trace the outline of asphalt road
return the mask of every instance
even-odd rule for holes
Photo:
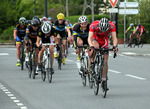
[[[108,73],[109,79],[108,84],[109,90],[106,98],[104,99],[99,90],[99,95],[95,96],[92,88],[91,90],[88,85],[85,87],[81,84],[81,80],[78,72],[77,61],[77,57],[74,53],[74,51],[71,47],[68,58],[66,60],[66,65],[63,65],[61,71],[57,69],[57,63],[55,60],[54,68],[55,72],[52,83],[48,83],[48,81],[43,82],[41,79],[41,75],[36,76],[35,80],[28,78],[27,69],[21,71],[20,67],[16,67],[16,48],[0,48],[0,109],[94,109],[138,109],[149,109],[150,93],[150,62],[150,56],[145,54],[150,54],[148,50],[150,50],[149,46],[143,46],[143,48],[123,48],[123,45],[119,45],[119,52],[117,58],[113,60],[112,53],[110,53],[109,62],[109,75]],[[142,51],[142,55],[134,55],[139,53],[140,49]]]

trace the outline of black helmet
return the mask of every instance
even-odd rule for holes
[[[32,19],[31,21],[31,25],[35,27],[38,27],[39,25],[39,21],[36,19]]]
[[[35,16],[31,19],[34,20],[32,19],[37,19],[39,21],[39,25],[41,23],[40,20],[39,16]]]
[[[138,26],[141,27],[141,23],[139,23]]]

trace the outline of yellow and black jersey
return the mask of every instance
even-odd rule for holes
[[[27,25],[26,25],[22,28],[18,22],[15,27],[15,30],[17,30],[17,36],[20,38],[24,37],[26,35],[26,31]]]
[[[69,26],[66,22],[65,24],[65,19],[62,24],[59,24],[59,23],[58,19],[56,19],[53,24],[56,30],[59,31],[65,31],[66,27],[70,27]]]
[[[73,35],[76,36],[83,38],[87,38],[88,36],[90,24],[88,24],[86,30],[82,30],[80,24],[79,23],[75,25],[73,29]]]

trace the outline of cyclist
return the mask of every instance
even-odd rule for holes
[[[19,19],[19,23],[16,24],[14,31],[14,40],[16,44],[17,48],[17,64],[15,65],[20,66],[20,55],[21,41],[25,39],[24,38],[26,34],[26,26],[27,28],[26,22],[26,18],[24,17],[22,17]]]
[[[74,26],[73,31],[74,41],[75,53],[78,54],[78,61],[80,61],[80,55],[82,48],[79,48],[78,50],[77,46],[82,46],[86,44],[88,45],[88,39],[89,29],[90,23],[89,25],[88,20],[86,16],[83,16],[79,17],[79,22],[78,20],[79,23]]]
[[[28,26],[26,30],[26,52],[27,52],[25,60],[28,61],[29,61],[29,52],[32,48],[32,45],[36,43],[38,32],[39,28],[40,30],[40,25],[38,20],[36,19],[32,19],[31,21],[31,25]],[[39,51],[37,47],[36,48],[36,57],[38,57],[38,55]],[[28,45],[29,47],[27,50]],[[35,73],[38,74],[38,72]],[[37,58],[36,61],[37,63]]]
[[[135,37],[134,36],[133,32],[135,31],[135,27],[133,23],[131,23],[128,28],[125,32],[124,34],[126,34],[130,29],[131,31],[129,38],[129,45],[127,46],[130,46],[132,42],[131,43],[131,38]]]
[[[33,17],[32,20],[35,19],[37,19],[40,25],[41,25],[41,22],[39,16],[38,17],[37,15]],[[30,21],[30,23],[31,23],[31,22]]]
[[[44,45],[40,45],[40,41],[42,41],[42,43],[53,43],[54,39],[54,36],[55,30],[51,25],[49,21],[45,21],[41,27],[41,28],[38,32],[37,42],[36,43],[37,47],[39,47],[40,53],[39,51],[38,64],[38,69],[36,70],[40,71],[41,69],[41,60],[43,55],[44,49],[45,51],[45,46]],[[53,65],[54,55],[54,45],[50,45],[49,48],[51,56],[52,61],[52,65]],[[54,72],[53,66],[50,66],[50,69],[53,74]]]
[[[66,42],[66,38],[65,29],[68,33],[68,39],[71,39],[69,38],[71,35],[71,33],[68,27],[70,26],[66,24],[64,19],[65,17],[63,13],[59,13],[57,16],[57,18],[54,22],[54,26],[56,30],[57,34],[58,33],[56,38],[55,39],[57,46],[57,50],[59,50],[59,42],[57,38],[60,38],[61,36],[62,40],[62,54],[63,58],[62,59],[62,63],[65,64],[65,56]],[[55,52],[54,57],[57,57],[57,53],[56,54]]]
[[[94,55],[95,55],[96,51],[95,53],[94,48],[98,49],[99,48],[109,48],[108,45],[108,36],[110,32],[113,40],[113,49],[116,53],[117,51],[117,40],[116,33],[115,24],[114,26],[113,22],[109,21],[107,18],[103,18],[100,20],[94,21],[90,26],[89,34],[88,38],[88,42],[90,46],[91,52],[90,50],[89,55],[90,57],[94,50]],[[109,54],[107,50],[104,55],[104,60],[106,64],[107,70],[108,72],[108,54]],[[94,58],[95,56],[93,56],[91,59],[91,68],[93,74],[94,72]],[[103,78],[102,76],[104,83],[106,79],[105,74],[104,73],[103,76]]]
[[[49,22],[50,20],[51,25],[53,25],[52,17],[48,17]]]
[[[145,30],[144,26],[143,26],[139,23],[136,28],[136,30],[132,33],[134,34],[138,31],[139,31],[139,35],[136,36],[138,37],[136,37],[138,40],[138,44],[139,44],[141,40],[141,37],[144,33],[145,35]]]

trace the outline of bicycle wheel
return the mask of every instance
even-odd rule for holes
[[[49,53],[48,60],[48,66],[49,68],[47,70],[48,82],[51,83],[52,81],[52,72],[50,71],[50,67],[52,67],[52,63],[50,54]]]
[[[33,70],[32,78],[35,79],[35,77],[36,73],[35,75],[36,69],[36,55],[34,50],[33,52],[33,56],[32,59],[33,57],[32,62],[32,70],[33,68],[32,72]]]
[[[80,71],[82,72],[81,75],[81,79],[83,86],[86,86],[86,78],[85,69],[86,67],[83,56],[80,61],[81,62],[81,66]]]
[[[21,50],[20,57],[21,66],[21,70],[23,70],[24,64],[24,48],[25,47],[21,46]]]
[[[101,89],[103,97],[104,98],[105,98],[108,90],[107,85],[107,73],[106,64],[103,60],[102,67],[101,75],[104,75],[103,74],[103,70],[105,72],[105,76],[106,78],[105,83],[103,80],[101,83]],[[104,76],[100,77],[102,78]]]
[[[59,51],[58,64],[58,69],[62,70],[61,69],[62,57],[61,50]]]
[[[32,72],[32,60],[31,55],[30,53],[29,62],[27,62],[28,68],[28,74],[29,78],[31,78]]]
[[[46,74],[44,64],[42,62],[42,64],[41,67],[42,65],[41,77],[44,82],[46,78]]]
[[[66,58],[68,55],[68,40],[66,43]]]
[[[99,68],[100,62],[99,55],[96,55],[95,62],[94,60],[95,64],[95,74],[93,76],[93,80],[94,80],[93,84],[94,90],[94,94],[97,95],[99,90],[99,75],[100,77],[99,72],[100,66]]]

